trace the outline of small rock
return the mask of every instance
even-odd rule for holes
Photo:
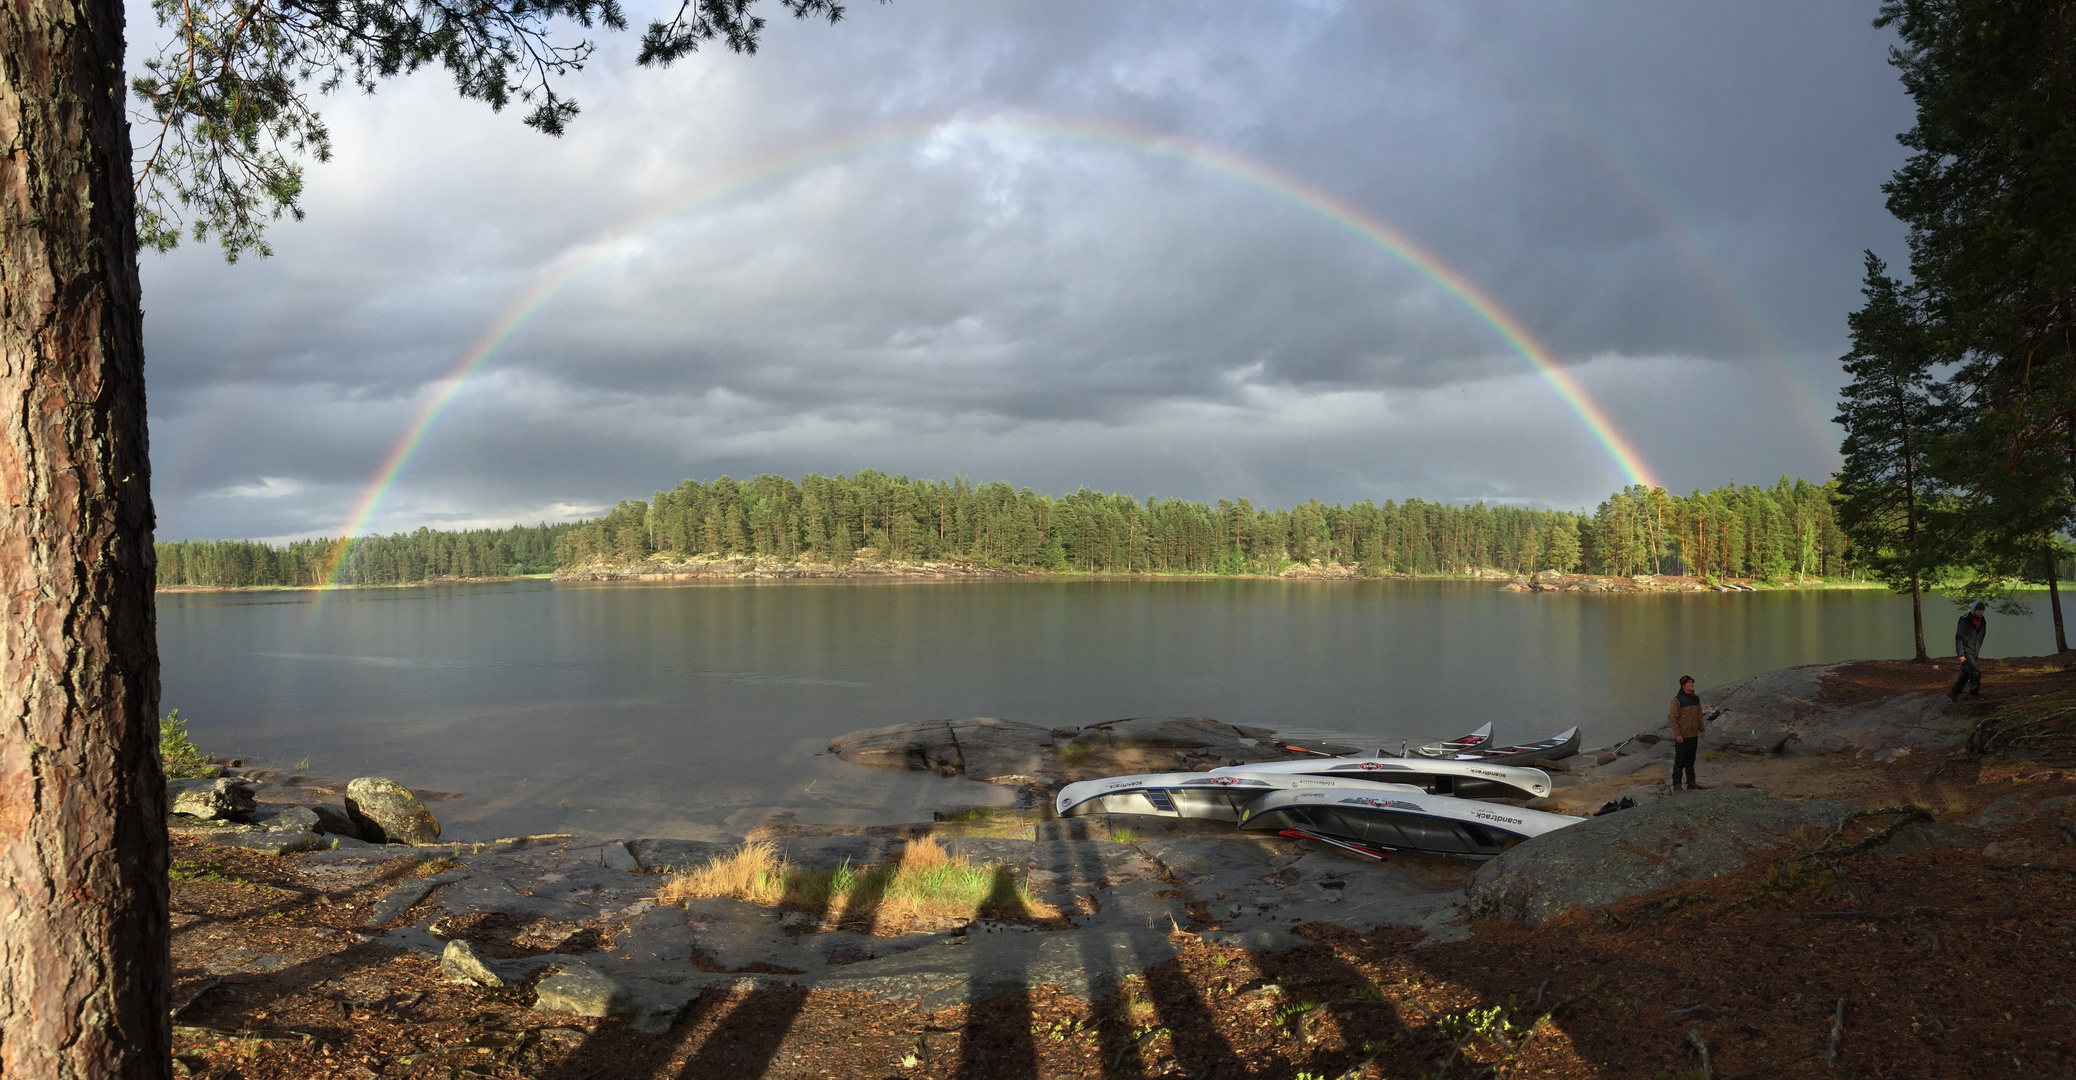
[[[404,786],[386,778],[362,777],[350,781],[347,787],[345,808],[364,839],[380,839],[389,843],[421,844],[436,841],[440,834],[440,825],[423,803]]]
[[[1596,755],[1596,765],[1606,765],[1615,761],[1619,755],[1618,752],[1612,749],[1603,749]]]
[[[191,787],[176,794],[171,801],[170,812],[205,820],[232,820],[250,813],[256,806],[250,784],[231,778],[216,779],[208,788]]]
[[[475,985],[487,989],[498,989],[504,985],[503,980],[488,968],[465,940],[457,938],[449,941],[441,956],[440,965],[442,972],[453,982]]]

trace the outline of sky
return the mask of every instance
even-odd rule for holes
[[[588,69],[561,82],[583,111],[559,140],[457,96],[447,75],[430,71],[322,102],[336,157],[307,167],[306,219],[272,226],[273,256],[227,264],[212,243],[142,256],[154,491],[161,539],[300,537],[568,520],[696,478],[861,470],[1185,498],[1249,497],[1258,505],[1416,498],[1586,509],[1635,480],[1678,490],[1831,475],[1839,433],[1830,422],[1865,248],[1904,263],[1903,233],[1881,197],[1912,116],[1869,2],[1490,0],[1420,2],[867,0],[836,25],[792,21],[777,5],[756,56],[706,49],[664,71],[635,67],[636,35],[606,32]],[[132,62],[163,32],[132,11]]]

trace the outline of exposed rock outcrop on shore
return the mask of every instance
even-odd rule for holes
[[[408,845],[436,842],[441,826],[418,794],[388,778],[362,777],[344,783],[260,769],[242,769],[226,777],[167,780],[169,830],[201,834],[212,841],[279,855],[314,850],[338,840]]]
[[[1774,799],[1752,788],[1696,792],[1593,818],[1524,843],[1482,865],[1466,890],[1469,911],[1480,918],[1519,918],[1532,926],[1573,907],[1594,907],[1675,884],[1718,877],[1742,870],[1751,854],[1786,843],[1796,826],[1836,826],[1852,808],[1850,804],[1821,800]]]
[[[910,769],[993,782],[1044,786],[1051,789],[1073,780],[1132,772],[1192,770],[1257,761],[1278,760],[1293,756],[1266,741],[1274,734],[1271,729],[1233,725],[1201,717],[1137,717],[1074,727],[1050,728],[993,717],[906,723],[848,733],[832,739],[827,750],[847,761],[877,767]]]
[[[1552,570],[1544,570],[1531,575],[1502,575],[1508,582],[1500,588],[1502,592],[1577,593],[1703,592],[1754,592],[1782,586],[1776,584],[1759,584],[1749,579],[1727,578],[1711,581],[1680,575],[1610,575],[1570,574]],[[1792,582],[1787,586],[1822,584],[1816,580]]]
[[[1050,571],[998,565],[966,559],[910,560],[882,559],[869,550],[844,563],[784,559],[761,555],[730,556],[698,555],[679,558],[660,554],[632,562],[599,555],[573,567],[558,570],[553,576],[558,581],[684,581],[713,579],[772,580],[828,578],[891,579],[970,579],[1050,576]]]

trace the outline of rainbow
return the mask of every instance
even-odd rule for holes
[[[1780,333],[1764,315],[1759,304],[1737,284],[1710,252],[1698,226],[1679,210],[1676,198],[1650,175],[1604,126],[1593,123],[1560,89],[1511,56],[1498,43],[1453,20],[1444,20],[1428,8],[1399,6],[1392,12],[1445,39],[1460,55],[1485,72],[1518,103],[1535,111],[1544,124],[1562,131],[1598,161],[1605,173],[1624,186],[1713,294],[1738,331],[1772,365],[1821,460],[1840,461],[1837,434],[1830,418],[1833,403],[1829,388],[1819,388],[1790,361]]]
[[[1204,144],[1116,124],[1045,119],[999,118],[903,127],[822,143],[757,163],[701,185],[625,225],[601,241],[573,251],[521,295],[459,358],[419,405],[405,432],[382,461],[351,513],[329,557],[322,580],[336,584],[356,539],[364,533],[433,429],[471,377],[543,307],[584,272],[609,259],[619,248],[689,209],[788,173],[950,133],[1074,139],[1161,155],[1216,173],[1303,207],[1394,256],[1461,303],[1527,361],[1579,419],[1630,484],[1659,487],[1634,445],[1532,332],[1481,288],[1408,236],[1345,199],[1271,167]]]

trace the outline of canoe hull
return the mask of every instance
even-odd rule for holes
[[[1404,793],[1387,789],[1367,792],[1350,786],[1334,790],[1295,789],[1270,793],[1256,801],[1238,823],[1242,830],[1309,832],[1379,848],[1475,856],[1495,856],[1519,841],[1577,823],[1583,819],[1451,797]]]

